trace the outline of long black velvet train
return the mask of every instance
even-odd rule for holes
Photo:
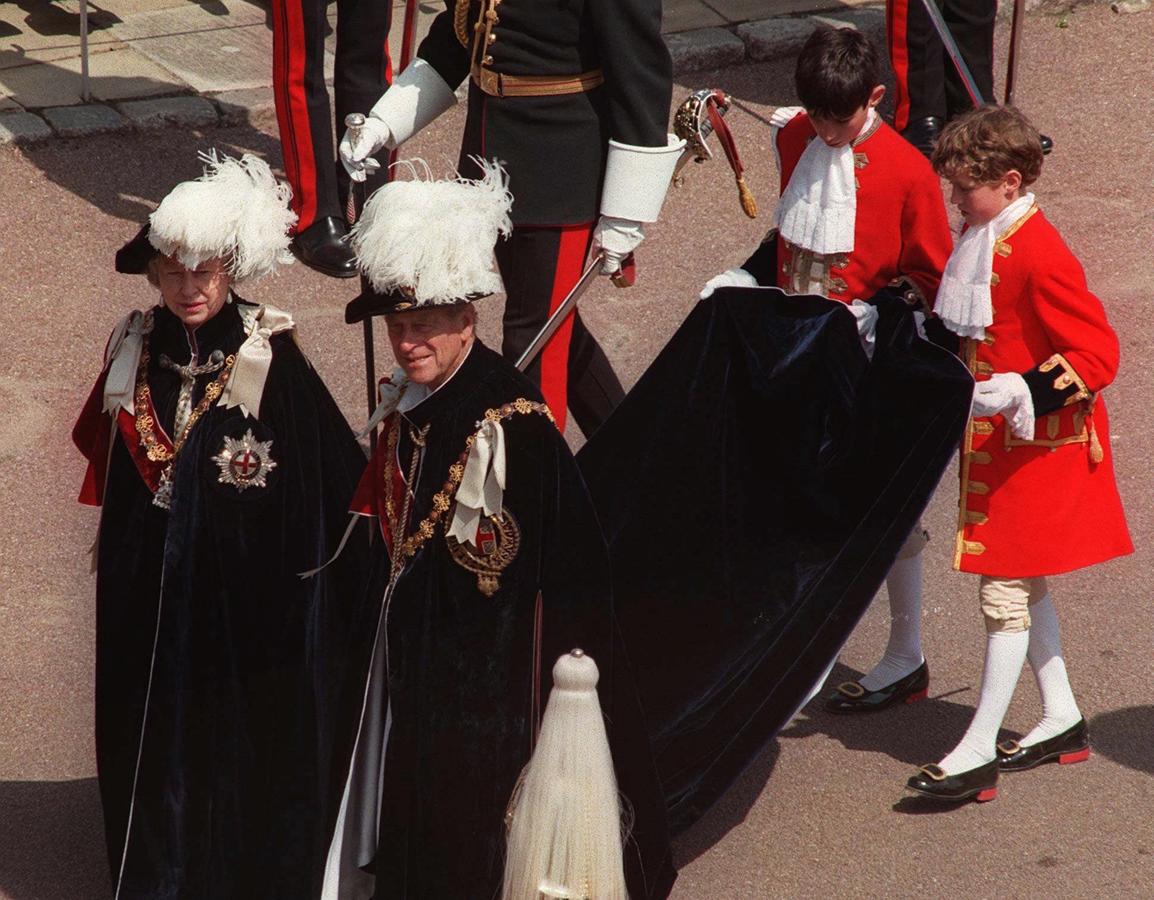
[[[350,750],[380,590],[364,591],[369,540],[362,525],[338,561],[310,580],[297,575],[329,558],[346,527],[348,503],[366,460],[346,422],[319,378],[288,334],[272,338],[273,355],[258,421],[235,409],[210,405],[192,431],[175,464],[171,512],[157,507],[120,432],[113,426],[111,456],[107,456],[110,416],[100,413],[101,378],[74,434],[99,477],[108,459],[97,568],[96,750],[111,870],[121,900],[199,900],[210,897],[316,900]],[[189,361],[190,345],[181,322],[158,306],[149,340],[150,363],[147,375],[158,424],[171,434],[181,380],[159,362],[163,354],[180,365]],[[275,463],[263,487],[223,484],[215,455],[250,429]],[[214,350],[233,354],[246,336],[239,303],[231,303],[195,333],[201,362]],[[215,375],[198,376],[194,403]]]
[[[861,348],[853,319],[840,304],[820,297],[789,297],[774,288],[727,288],[698,305],[608,422],[594,435],[578,456],[610,548],[618,616],[635,670],[674,832],[689,826],[719,797],[766,742],[786,724],[837,653],[871,600],[931,496],[956,447],[969,410],[972,379],[955,356],[918,338],[910,311],[896,296],[880,296],[876,350],[871,363]]]

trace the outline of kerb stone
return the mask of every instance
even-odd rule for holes
[[[743,42],[750,59],[754,61],[765,61],[796,54],[814,29],[814,23],[807,19],[796,19],[778,18],[742,24],[737,27],[736,34]]]
[[[217,124],[218,118],[217,110],[210,100],[198,96],[186,96],[152,100],[130,101],[119,104],[119,108],[134,126],[141,129],[155,129],[173,125],[181,127],[196,128],[211,126]]]
[[[42,114],[59,136],[66,137],[80,137],[122,130],[128,126],[127,120],[111,107],[101,104],[88,104],[84,105],[51,108],[43,110]]]
[[[16,144],[29,143],[46,139],[52,136],[52,130],[46,122],[37,115],[21,111],[0,114],[0,144]]]
[[[745,58],[745,45],[740,38],[722,28],[707,28],[666,36],[666,43],[672,57],[674,74],[720,68],[741,63]]]

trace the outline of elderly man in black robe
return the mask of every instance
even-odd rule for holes
[[[606,548],[582,476],[537,387],[476,337],[473,301],[500,290],[492,246],[511,229],[505,177],[488,163],[477,182],[395,182],[374,193],[352,237],[370,288],[350,305],[350,319],[383,313],[399,369],[381,384],[381,403],[371,422],[383,425],[376,451],[358,492],[354,510],[378,518],[377,564],[388,576],[358,742],[326,874],[324,898],[487,898],[501,895],[506,852],[506,818],[521,772],[533,753],[555,659],[577,647],[597,661],[617,783],[634,815],[621,852],[629,895],[635,899],[666,897],[674,879],[662,804],[637,700],[616,640]],[[583,884],[590,870],[558,896],[618,896]],[[613,822],[614,837],[621,844],[621,823]]]

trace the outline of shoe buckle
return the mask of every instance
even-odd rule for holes
[[[996,744],[997,750],[1005,756],[1011,756],[1017,753],[1022,749],[1017,740],[1010,740]]]
[[[842,694],[851,699],[857,699],[863,696],[866,692],[864,688],[857,682],[844,682],[838,686],[837,691]]]
[[[947,778],[946,773],[936,764],[931,764],[920,767],[919,772],[932,780],[936,782],[942,782]]]

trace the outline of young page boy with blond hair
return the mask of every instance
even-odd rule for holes
[[[933,156],[934,168],[952,183],[952,197],[967,225],[949,259],[934,308],[943,325],[960,338],[960,354],[977,380],[972,413],[961,448],[961,488],[954,568],[980,575],[979,600],[988,633],[981,689],[973,720],[959,744],[937,764],[925,766],[907,782],[910,790],[938,800],[994,799],[999,772],[1027,770],[1048,761],[1077,762],[1089,757],[1088,729],[1071,691],[1062,654],[1057,617],[1045,578],[1133,552],[1113,472],[1106,408],[1099,392],[1116,377],[1120,346],[1099,299],[1088,290],[1082,267],[1027,190],[1040,174],[1043,156],[1038,133],[1017,109],[991,106],[977,109],[951,122],[941,134]],[[1035,673],[1044,707],[1041,721],[1021,741],[995,742],[1025,660]]]
[[[867,37],[856,30],[818,27],[802,47],[794,81],[803,107],[783,107],[773,113],[773,140],[779,163],[781,192],[775,218],[777,225],[743,266],[713,277],[701,292],[703,299],[722,286],[776,286],[789,293],[822,295],[845,303],[861,322],[873,312],[864,302],[888,285],[904,279],[927,306],[932,303],[952,242],[939,180],[925,158],[879,117],[876,108],[884,96],[879,55]],[[873,711],[926,696],[929,672],[921,648],[922,556],[927,534],[918,526],[905,544],[887,577],[892,627],[884,656],[860,681],[843,683],[827,700],[826,709],[840,713]]]

